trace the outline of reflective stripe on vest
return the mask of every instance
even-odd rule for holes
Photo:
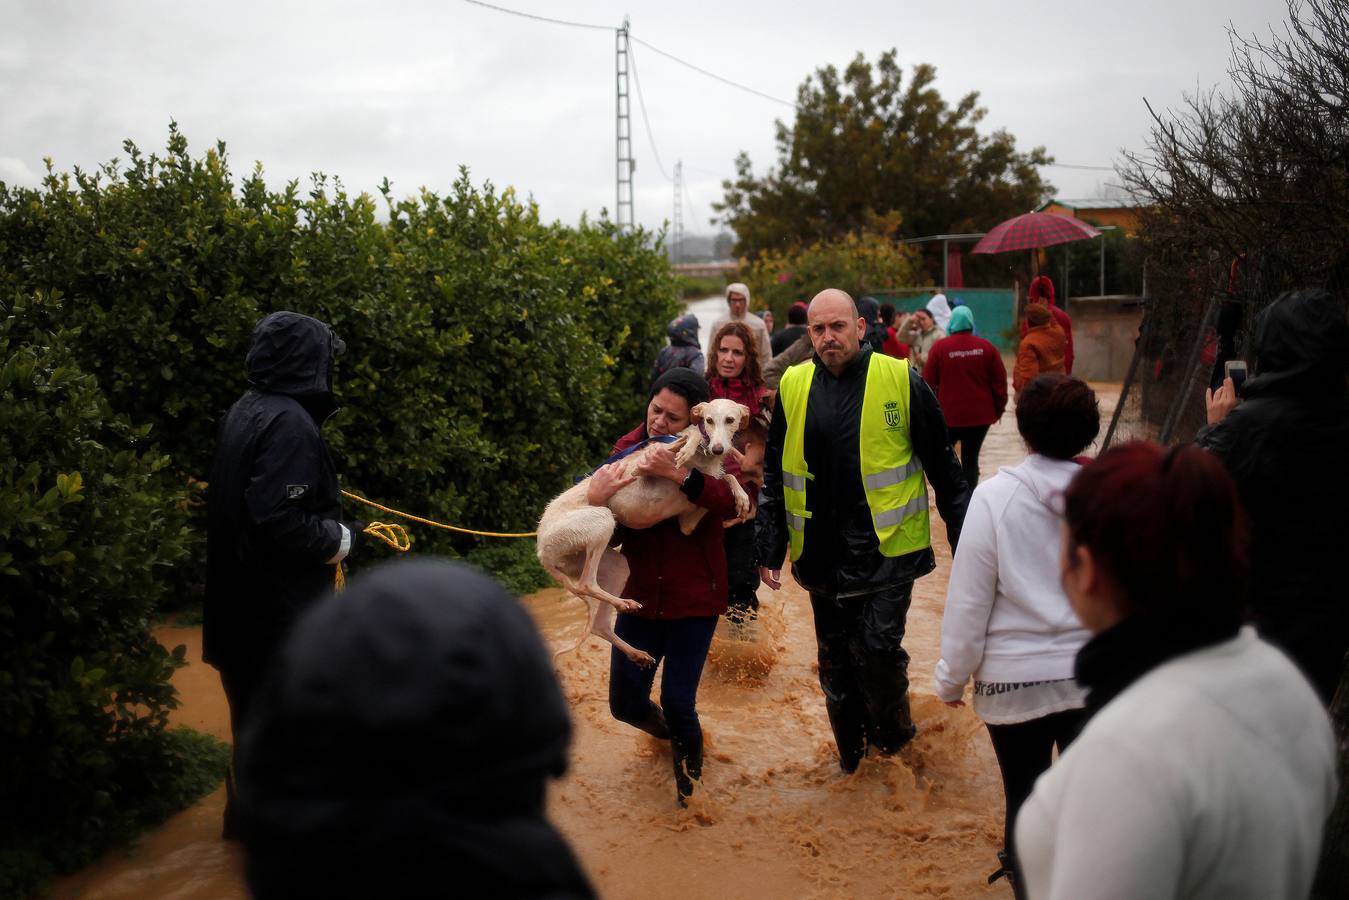
[[[806,485],[811,476],[806,466],[804,456],[804,421],[807,399],[815,368],[814,361],[808,360],[789,368],[783,375],[779,384],[779,393],[787,426],[785,436],[782,463],[783,492],[790,547],[790,557],[794,562],[800,555],[803,547],[805,523],[810,514],[806,505]]]
[[[927,488],[920,461],[914,456],[909,429],[909,383],[907,362],[874,353],[870,355],[859,430],[859,453],[862,481],[881,552],[886,557],[904,555],[930,546]],[[784,497],[792,560],[798,560],[804,548],[805,519],[811,518],[805,488],[811,477],[804,455],[804,425],[810,389],[816,366],[812,360],[791,367],[783,376],[779,388],[786,428],[782,462]]]

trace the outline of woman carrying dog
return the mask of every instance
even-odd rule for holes
[[[749,423],[735,440],[736,449],[742,453],[741,479],[756,506],[758,489],[762,486],[762,466],[767,434],[764,418],[771,393],[763,382],[757,357],[751,350],[753,338],[747,327],[737,322],[728,322],[714,334],[710,345],[713,349],[706,376],[712,399],[730,399],[749,408]],[[752,508],[749,520],[726,526],[725,545],[728,569],[729,602],[728,619],[738,623],[756,618],[758,608],[757,590],[760,583],[756,553]]]
[[[661,446],[639,464],[640,475],[676,481],[691,502],[708,510],[692,533],[685,536],[674,518],[640,531],[619,526],[614,536],[631,571],[620,595],[640,602],[639,611],[618,614],[615,630],[619,637],[664,664],[659,706],[650,699],[657,666],[640,667],[617,650],[612,651],[609,695],[611,715],[656,737],[671,740],[678,800],[682,806],[702,774],[703,738],[696,707],[697,690],[718,617],[727,610],[727,571],[722,522],[737,515],[730,487],[720,479],[705,478],[699,470],[678,468],[672,452]],[[661,374],[650,390],[645,423],[619,439],[612,452],[619,453],[649,439],[679,433],[691,423],[693,407],[710,399],[707,384],[701,376],[683,367]],[[591,478],[587,501],[600,507],[633,478],[621,476],[615,465],[601,467]],[[733,460],[727,470],[737,473]]]

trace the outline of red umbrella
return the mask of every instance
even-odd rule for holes
[[[1031,212],[1002,222],[989,231],[975,246],[971,252],[975,254],[986,254],[1035,249],[1096,237],[1100,235],[1100,231],[1088,224],[1073,217],[1053,213]]]

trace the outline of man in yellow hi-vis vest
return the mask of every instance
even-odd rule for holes
[[[930,537],[927,484],[930,480],[954,553],[970,492],[948,438],[940,407],[933,392],[907,362],[875,353],[862,340],[867,328],[849,294],[832,288],[815,296],[808,309],[808,329],[815,351],[814,357],[787,370],[781,380],[769,437],[763,494],[757,520],[757,548],[762,580],[776,590],[780,585],[780,563],[789,552],[795,579],[810,593],[818,645],[820,679],[843,770],[852,773],[870,746],[885,756],[898,751],[916,735],[908,702],[907,654],[901,646],[914,580],[936,568]]]

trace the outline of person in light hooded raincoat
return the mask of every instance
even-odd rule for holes
[[[948,331],[952,309],[946,296],[942,292],[937,292],[930,298],[925,307],[939,328],[944,332]]]

